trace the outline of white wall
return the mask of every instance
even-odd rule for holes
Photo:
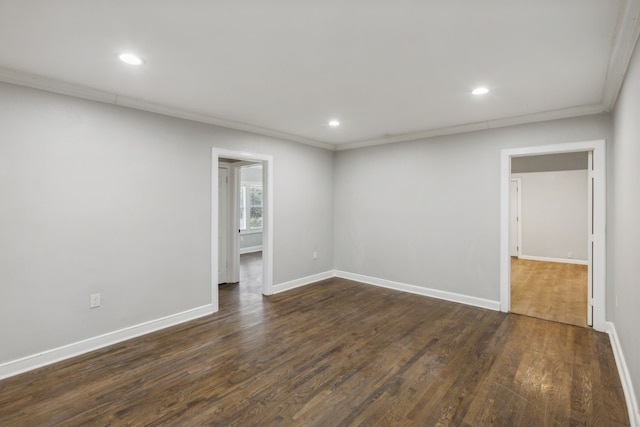
[[[240,243],[239,241],[240,254],[255,252],[262,250],[263,240],[263,236],[262,232],[251,232],[247,233],[240,234]]]
[[[609,261],[614,291],[612,317],[628,367],[630,380],[637,397],[640,392],[640,242],[640,142],[640,45],[637,45],[621,93],[614,111],[614,127],[615,141],[613,157],[613,192],[612,213],[609,217],[608,228],[611,237],[609,248]],[[637,399],[634,407],[636,423],[640,423]]]
[[[574,170],[572,171],[559,171],[512,174],[512,178],[521,178],[521,213],[520,217],[522,232],[521,252],[523,257],[536,257],[560,260],[570,259],[587,261],[587,196],[588,184],[587,170]],[[569,252],[573,253],[570,258]]]
[[[428,139],[338,152],[335,169],[335,264],[337,270],[494,301],[498,301],[500,294],[500,149],[610,138],[610,116],[603,114]]]
[[[262,184],[262,165],[255,165],[257,166],[240,167],[241,183],[252,184]]]
[[[210,243],[211,147],[274,155],[274,285],[333,269],[333,152],[262,136],[71,97],[0,83],[0,338],[0,363],[12,360],[211,303]],[[102,308],[89,310],[89,293],[102,293]],[[318,260],[312,260],[312,251],[318,250]]]

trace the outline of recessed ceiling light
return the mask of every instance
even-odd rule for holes
[[[328,122],[329,126],[333,127],[337,127],[340,126],[340,122],[339,121],[334,119],[335,120],[331,120]]]
[[[477,87],[479,88],[475,88],[472,92],[473,95],[483,95],[488,93],[489,91],[489,89],[485,87]]]
[[[121,61],[131,65],[141,65],[143,62],[141,58],[133,54],[129,53],[124,53],[119,55],[119,58]]]

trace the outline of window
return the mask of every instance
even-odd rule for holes
[[[246,186],[241,186],[240,190],[239,211],[239,226],[240,230],[246,230],[247,226],[246,209]]]
[[[263,223],[263,171],[262,164],[255,164],[240,166],[238,175],[240,183],[239,206],[239,228],[242,233],[257,233],[262,231]]]
[[[263,223],[263,190],[261,185],[242,185],[240,189],[239,224],[240,230],[245,231],[262,229]]]
[[[262,186],[249,186],[250,192],[249,198],[250,214],[250,218],[249,223],[250,229],[261,229],[263,220],[262,215]]]

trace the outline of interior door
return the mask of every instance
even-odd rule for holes
[[[228,224],[228,177],[229,173],[227,168],[219,168],[218,177],[219,190],[218,213],[218,280],[219,284],[228,282],[228,232],[227,228]]]
[[[513,178],[510,182],[510,196],[509,200],[510,204],[510,211],[509,240],[510,238],[509,247],[510,256],[515,257],[519,256],[519,240],[518,227],[519,215],[520,217],[518,200],[519,194],[519,181]]]
[[[594,254],[594,235],[595,231],[594,222],[594,184],[593,161],[593,150],[588,153],[588,198],[587,196],[588,220],[587,222],[588,226],[587,252],[588,264],[588,279],[587,284],[588,288],[587,311],[587,325],[593,326],[593,300],[594,296],[593,277],[594,268],[599,267],[594,265],[593,252]]]

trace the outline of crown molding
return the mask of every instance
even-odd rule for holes
[[[59,80],[25,72],[0,67],[0,80],[9,83],[76,97],[155,113],[247,132],[294,142],[329,150],[346,150],[429,138],[529,123],[601,113],[608,110],[608,106],[604,104],[595,104],[561,109],[519,116],[432,129],[419,132],[395,135],[378,139],[370,139],[340,144],[333,144],[239,122],[222,119],[150,102]],[[630,0],[636,2],[640,0]]]
[[[603,91],[602,100],[608,111],[612,111],[615,106],[616,101],[622,86],[631,58],[640,35],[640,0],[622,0],[611,55],[609,61],[605,83]]]
[[[640,36],[640,0],[620,0],[618,15],[613,37],[611,43],[611,49],[601,96],[600,103],[578,106],[531,114],[445,127],[429,129],[411,133],[391,135],[375,139],[366,139],[341,143],[332,143],[246,123],[214,117],[209,115],[151,102],[56,79],[0,66],[0,81],[94,101],[127,107],[260,135],[303,144],[327,150],[338,151],[415,140],[522,124],[613,111],[625,78],[629,64]]]
[[[336,146],[336,150],[340,151],[394,143],[412,141],[442,136],[485,130],[537,122],[582,116],[596,114],[607,111],[606,106],[601,103],[560,109],[530,114],[473,123],[457,126],[438,128],[414,133],[397,135],[379,139],[365,140],[338,145]]]
[[[112,93],[95,89],[89,87],[63,81],[12,69],[0,67],[0,81],[8,83],[52,92],[105,103],[116,104],[117,99],[117,95]]]
[[[206,115],[166,106],[128,97],[118,96],[115,104],[146,111],[189,120],[252,133],[264,136],[272,137],[288,141],[295,142],[328,150],[333,150],[335,149],[333,144],[323,142],[300,136],[291,134],[284,132],[252,125],[240,122],[222,119]]]
[[[89,100],[112,104],[184,119],[252,133],[307,145],[328,150],[335,150],[335,145],[319,141],[288,133],[235,121],[227,120],[146,101],[92,88],[85,86],[26,72],[0,67],[0,80],[8,83],[47,91]]]
[[[118,94],[31,73],[0,67],[0,81],[95,101],[112,104],[242,131],[299,143],[328,150],[346,150],[469,132],[509,126],[599,113],[613,110],[626,75],[628,67],[640,34],[640,0],[621,0],[621,5],[610,55],[601,103],[567,108],[519,116],[432,129],[412,133],[393,135],[377,139],[369,139],[344,143],[330,143],[259,126],[220,118],[124,96]]]

